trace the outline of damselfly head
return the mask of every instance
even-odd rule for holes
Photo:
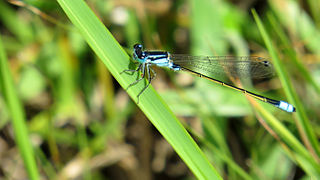
[[[140,44],[138,43],[134,45],[133,48],[136,49],[141,49],[142,51],[143,46]]]
[[[142,51],[143,47],[141,44],[135,44],[133,47],[133,55],[134,59],[139,61],[139,59],[143,59],[143,49]]]

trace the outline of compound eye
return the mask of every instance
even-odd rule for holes
[[[142,49],[142,45],[140,44],[135,44],[134,47],[134,49]]]
[[[138,59],[142,59],[144,54],[142,50],[142,45],[140,44],[135,44],[134,46],[133,53],[134,51],[134,56],[138,58]]]

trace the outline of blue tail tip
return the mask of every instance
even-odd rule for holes
[[[292,105],[284,101],[280,101],[279,106],[278,107],[283,110],[289,112],[296,112],[296,108]]]

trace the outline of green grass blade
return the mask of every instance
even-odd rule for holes
[[[20,19],[19,18],[18,14],[16,14],[14,10],[5,2],[7,1],[0,1],[0,18],[2,22],[8,30],[14,34],[21,42],[26,43],[30,42],[31,39],[33,39],[33,35],[30,26],[26,25],[26,23]]]
[[[319,29],[320,26],[320,18],[319,14],[320,16],[318,9],[319,5],[319,1],[317,0],[307,0],[307,5],[308,3],[309,8],[311,11],[312,17],[313,17],[316,24]]]
[[[302,168],[307,167],[312,167],[312,169],[305,169],[306,172],[310,172],[312,174],[308,174],[311,176],[315,176],[320,177],[320,167],[319,165],[307,150],[299,141],[284,125],[280,123],[278,119],[276,118],[270,113],[260,106],[256,106],[261,114],[262,116],[263,114],[264,119],[276,134],[290,147],[292,151],[296,152],[297,156],[301,157],[299,158],[295,157],[291,157],[293,161],[294,160],[297,160],[299,164],[300,163]]]
[[[291,35],[295,38],[300,39],[304,44],[306,48],[315,54],[320,54],[320,34],[319,30],[314,21],[310,18],[309,13],[302,8],[297,1],[278,1],[274,0],[269,2],[272,9],[275,13],[281,23],[286,29],[287,31],[292,33]]]
[[[275,16],[271,13],[270,12],[267,16],[275,32],[276,32],[284,46],[285,46],[287,53],[290,57],[295,66],[299,69],[299,71],[302,75],[312,86],[319,95],[320,93],[320,88],[313,77],[310,74],[301,61],[298,61],[298,58],[293,48],[292,46],[291,48],[290,42],[285,33],[281,27],[282,26],[278,23],[277,22]]]
[[[319,145],[311,125],[306,114],[304,107],[299,100],[297,94],[293,88],[292,84],[291,84],[289,76],[286,70],[277,53],[268,34],[267,33],[259,17],[256,12],[252,10],[253,15],[258,26],[260,32],[269,52],[273,61],[276,70],[278,74],[280,80],[283,86],[283,88],[289,100],[296,108],[296,114],[298,122],[298,128],[300,131],[303,141],[308,148],[312,155],[313,155],[317,160],[320,153],[319,149]]]
[[[2,42],[1,37],[0,38],[0,78],[1,90],[6,101],[6,104],[11,115],[13,128],[14,129],[15,139],[18,146],[22,159],[23,157],[24,164],[30,179],[39,179],[39,176],[35,160],[33,151],[32,146],[29,139],[25,116],[21,103],[16,92],[16,89],[14,85],[12,75],[11,77],[10,69]]]
[[[57,0],[72,22],[78,29],[84,38],[98,56],[106,66],[111,73],[117,80],[122,87],[127,88],[129,84],[136,80],[138,74],[130,75],[124,73],[119,74],[124,70],[129,68],[130,61],[129,57],[111,34],[82,0]],[[202,179],[221,179],[220,176],[208,161],[200,149],[167,106],[162,100],[152,87],[149,87],[140,98],[139,106],[153,124],[173,147],[175,150],[190,168],[197,178]],[[145,85],[144,83],[140,83],[128,89],[128,93],[132,98],[136,100],[137,95]]]
[[[243,179],[250,180],[252,179],[248,173],[240,166],[234,161],[232,156],[229,150],[226,146],[228,145],[222,143],[224,143],[225,142],[220,142],[217,146],[207,137],[203,137],[201,136],[190,128],[188,128],[189,132],[195,137],[202,143],[206,145],[212,152],[215,156],[219,157],[227,166],[230,170],[234,171],[237,175],[235,178],[240,177]],[[210,134],[211,137],[216,138],[216,136],[220,136],[219,132],[217,133],[214,131],[220,131],[216,129],[217,126],[207,119],[203,122],[205,123],[204,127],[210,128],[210,133],[213,133],[213,135]]]

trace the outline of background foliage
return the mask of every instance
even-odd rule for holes
[[[196,166],[209,161],[221,177],[228,179],[318,179],[320,173],[318,136],[320,77],[319,59],[320,47],[320,16],[317,10],[320,3],[316,0],[301,1],[283,0],[255,1],[191,0],[187,1],[153,0],[147,1],[111,0],[107,1],[93,0],[85,1],[114,37],[103,42],[105,36],[99,36],[100,30],[89,18],[90,14],[82,6],[77,10],[85,17],[78,22],[92,27],[93,34],[87,33],[75,23],[66,7],[78,1],[12,1],[0,1],[1,34],[0,51],[0,161],[1,177],[9,179],[36,178],[93,179],[174,179],[205,178],[213,169],[206,169]],[[130,55],[134,43],[141,43],[148,49],[159,49],[177,53],[200,55],[257,55],[271,58],[279,77],[268,81],[245,83],[245,88],[271,98],[288,101],[296,106],[298,112],[290,114],[263,103],[257,102],[237,92],[185,73],[177,73],[155,67],[157,77],[152,84],[160,96],[151,88],[143,95],[139,107],[135,105],[136,97],[143,84],[128,90],[131,100],[124,88],[140,75],[119,75],[121,68],[135,68],[123,50],[113,42],[114,38]],[[192,143],[176,121],[176,116],[190,133],[201,149]],[[87,41],[90,35],[99,38],[104,49],[100,49],[98,41]],[[183,154],[184,148],[196,150]],[[110,56],[103,58],[103,53]],[[199,162],[191,161],[198,158]],[[235,82],[239,87],[241,82]]]

